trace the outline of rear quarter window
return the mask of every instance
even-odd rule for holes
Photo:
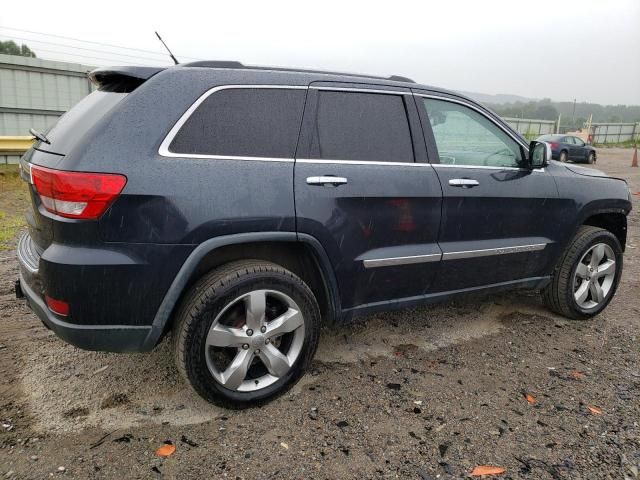
[[[203,101],[186,121],[169,145],[169,152],[179,154],[185,154],[235,157],[239,156],[279,158],[294,158],[307,89],[275,88],[233,88],[213,92]]]

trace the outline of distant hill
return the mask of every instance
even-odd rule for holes
[[[460,93],[469,97],[481,103],[487,104],[491,104],[495,105],[513,103],[522,102],[520,103],[535,102],[539,99],[530,98],[517,95],[509,94],[494,94],[496,95],[473,92],[468,92],[460,91]]]
[[[474,92],[461,92],[459,92],[487,106],[500,115],[507,117],[515,117],[537,119],[556,120],[559,114],[562,114],[562,124],[568,123],[580,127],[591,115],[594,122],[640,122],[640,106],[614,105],[605,105],[583,102],[575,104],[571,101],[557,102],[548,98],[536,99],[510,94],[497,94],[493,95]]]

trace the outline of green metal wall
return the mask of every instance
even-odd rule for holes
[[[0,136],[20,136],[29,135],[28,130],[32,127],[38,130],[45,130],[52,124],[66,111],[94,89],[86,76],[94,68],[85,65],[0,54]],[[8,162],[13,164],[19,158],[14,155],[4,156],[0,152],[0,164]]]

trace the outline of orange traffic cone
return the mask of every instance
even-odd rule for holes
[[[637,146],[636,144],[635,148],[631,167],[638,167],[638,151]]]

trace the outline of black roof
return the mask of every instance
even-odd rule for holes
[[[407,77],[396,75],[385,77],[361,74],[338,72],[318,70],[265,66],[257,66],[245,65],[237,61],[198,61],[179,65],[185,67],[218,68],[257,70],[287,72],[334,75],[383,80],[410,83],[415,83],[415,81]]]
[[[248,65],[235,61],[220,61],[214,60],[185,63],[167,67],[163,66],[155,67],[123,66],[115,66],[96,69],[89,74],[89,78],[103,90],[118,91],[130,91],[149,78],[160,72],[167,70],[194,69],[216,69],[248,74],[253,71],[264,76],[276,76],[275,81],[295,82],[303,78],[308,81],[319,81],[365,83],[376,85],[383,83],[391,83],[398,87],[407,88],[417,88],[435,92],[462,99],[482,107],[497,117],[497,115],[469,97],[453,91],[423,84],[418,84],[413,80],[404,76],[394,75],[386,77],[353,73],[338,72],[271,66],[258,66]],[[290,78],[284,79],[290,75],[299,79]]]

